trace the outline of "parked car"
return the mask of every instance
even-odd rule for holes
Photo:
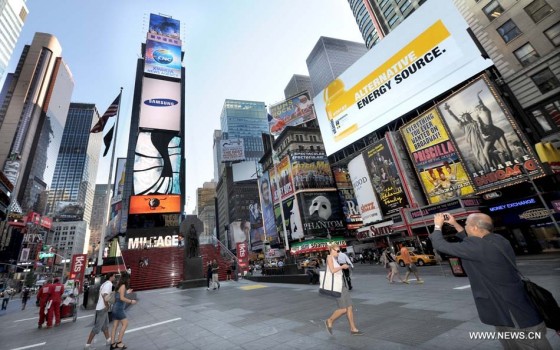
[[[412,262],[419,266],[422,266],[426,264],[435,264],[437,263],[434,255],[430,255],[411,252],[409,252]],[[396,259],[395,259],[400,266],[404,268],[405,264],[402,257],[400,252],[399,251],[396,255]]]

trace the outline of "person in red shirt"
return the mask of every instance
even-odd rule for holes
[[[405,264],[407,268],[407,271],[405,277],[405,281],[408,282],[408,278],[411,272],[415,275],[418,284],[420,284],[424,283],[424,281],[420,279],[416,265],[413,263],[411,258],[409,252],[408,248],[403,244],[400,250],[402,259]]]
[[[54,313],[55,321],[55,326],[59,326],[61,321],[60,318],[60,308],[62,300],[62,296],[64,292],[64,285],[61,283],[59,278],[55,278],[54,282],[51,286],[51,293],[50,298],[52,301],[51,307],[49,308],[47,318],[47,328],[52,327],[53,315]]]
[[[46,304],[50,298],[52,284],[50,279],[45,282],[45,283],[39,290],[37,294],[37,300],[39,304],[40,309],[39,311],[39,315],[38,328],[41,329],[46,318],[45,312],[45,308]]]

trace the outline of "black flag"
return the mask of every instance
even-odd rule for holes
[[[103,157],[105,157],[109,150],[111,145],[111,142],[113,138],[114,129],[114,125],[113,125],[107,134],[103,138],[105,146],[106,146],[105,150],[103,154]]]

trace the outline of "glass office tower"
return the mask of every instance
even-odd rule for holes
[[[99,117],[95,104],[81,103],[71,103],[69,110],[59,151],[51,187],[49,192],[48,207],[48,212],[56,215],[57,206],[59,210],[64,206],[61,202],[69,206],[71,201],[82,206],[83,218],[72,218],[72,221],[84,220],[90,223],[95,188],[95,184],[101,144],[102,133],[90,133],[90,129]]]
[[[268,133],[268,123],[266,106],[264,102],[260,102],[226,99],[220,119],[221,123],[222,139],[235,139],[242,138],[244,141],[244,147],[246,160],[253,160],[258,161],[264,153],[262,141],[262,133]]]

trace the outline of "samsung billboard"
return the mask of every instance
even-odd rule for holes
[[[423,5],[384,39],[324,89],[314,100],[317,115],[327,154],[331,154],[374,131],[480,72],[493,64],[492,60],[483,58],[479,50],[467,32],[468,25],[452,3],[448,1],[431,1]]]
[[[143,84],[140,117],[140,128],[155,129],[177,131],[181,130],[181,84],[178,82],[172,82],[164,80],[148,78],[143,78]]]

